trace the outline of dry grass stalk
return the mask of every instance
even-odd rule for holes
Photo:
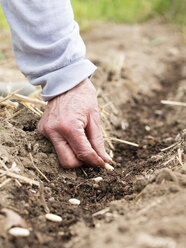
[[[30,103],[25,102],[21,103],[27,108],[33,112],[40,117],[41,117],[40,111],[39,113]]]
[[[109,212],[110,208],[108,207],[104,209],[97,212],[91,215],[94,217],[98,216],[99,215],[103,215],[108,212]]]
[[[163,152],[166,151],[174,147],[179,143],[177,142],[173,144],[168,147],[164,148],[159,151]]]
[[[186,107],[186,103],[182,102],[172,101],[166,100],[162,100],[161,103],[163,104],[170,105],[179,106]]]
[[[108,102],[103,106],[104,108],[106,104],[107,106],[110,105],[112,112],[117,115],[118,114],[118,110],[115,106],[112,101],[109,101],[108,97],[102,94],[102,96],[105,101],[106,102]]]
[[[11,181],[11,179],[9,178],[5,180],[0,184],[0,188],[4,187],[5,185]]]
[[[115,150],[115,148],[112,143],[109,139],[105,139],[105,140],[108,144],[110,148],[110,149]],[[107,134],[103,127],[101,127],[102,129],[103,137],[107,137]]]
[[[43,183],[40,183],[40,187],[39,188],[41,199],[44,209],[46,213],[46,214],[50,213],[50,211],[47,205],[45,198],[44,192],[44,188]]]
[[[20,92],[23,88],[22,88],[20,89],[19,89],[11,93],[7,96],[0,100],[0,104],[1,103],[8,100],[9,99],[13,97],[16,93]]]
[[[12,98],[17,99],[15,100],[19,100],[23,102],[30,103],[35,104],[33,105],[46,106],[47,104],[47,103],[41,100],[36,99],[29,97],[21,95],[14,93],[13,95],[12,93]]]
[[[107,142],[108,140],[117,142],[129,145],[137,147],[139,147],[139,145],[135,143],[120,139],[113,137],[104,137],[104,138]]]
[[[178,161],[183,168],[184,165],[182,159],[183,150],[179,148],[178,149],[178,156],[176,156],[176,157]]]
[[[1,102],[0,105],[7,107],[14,108],[12,109],[17,109],[17,108],[19,104],[17,102],[13,102],[8,100]],[[0,97],[1,100],[2,100],[5,99]]]
[[[83,173],[86,177],[88,176],[84,169],[81,167],[81,169]]]
[[[175,161],[175,156],[172,156],[170,159],[163,163],[164,166],[167,166],[170,162]]]
[[[14,114],[7,118],[7,120],[9,120],[15,117],[20,114],[23,110],[24,109],[20,109],[20,110],[14,113]]]
[[[5,170],[6,171],[10,171],[8,172],[13,171],[13,173],[16,169],[16,163],[14,162],[12,163],[12,167],[10,168],[9,169],[1,159],[0,162],[0,163]],[[22,186],[20,182],[16,179],[15,178],[16,183],[20,186]],[[6,172],[5,174],[0,175],[1,178],[3,176],[6,175]]]
[[[35,107],[35,110],[41,115],[43,115],[43,110],[42,112],[39,108]]]
[[[110,114],[104,110],[104,108],[100,105],[99,104],[99,108],[102,113],[106,116],[109,117]]]
[[[35,185],[39,187],[40,186],[39,182],[31,179],[27,177],[20,175],[17,174],[9,171],[5,171],[1,169],[0,168],[0,173],[3,175],[5,175],[9,177],[11,177],[19,180],[23,182],[24,183],[31,185]]]
[[[9,169],[1,159],[0,162],[0,163],[3,168],[7,171],[9,170]]]
[[[30,158],[33,166],[40,175],[49,183],[50,183],[49,179],[45,176],[35,164],[33,160],[33,157],[31,153],[29,153]]]

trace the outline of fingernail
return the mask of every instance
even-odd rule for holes
[[[106,157],[110,160],[108,161],[112,161],[112,159],[108,153],[106,153]]]

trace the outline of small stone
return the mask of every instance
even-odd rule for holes
[[[70,201],[69,202],[73,205],[79,205],[80,204],[80,200],[73,198],[68,200]]]
[[[54,214],[49,213],[45,215],[46,219],[53,222],[61,222],[62,220],[63,219],[59,216]]]
[[[105,169],[111,171],[115,170],[114,169],[114,167],[107,163],[105,163]]]
[[[93,188],[98,189],[99,187],[99,185],[97,184],[93,184]]]
[[[28,229],[19,227],[16,227],[9,229],[8,233],[13,236],[16,237],[28,237],[30,235],[30,231]]]

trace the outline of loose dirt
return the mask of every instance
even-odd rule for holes
[[[20,104],[17,116],[13,117],[14,110],[8,110],[2,106],[0,110],[0,159],[10,169],[12,162],[16,162],[19,174],[38,181],[43,185],[40,190],[37,186],[20,185],[13,179],[1,188],[0,209],[7,208],[14,210],[26,221],[31,234],[28,238],[12,238],[3,231],[5,216],[0,213],[0,247],[34,247],[95,248],[99,247],[156,248],[185,248],[186,239],[185,235],[186,231],[186,133],[185,129],[186,107],[170,106],[161,104],[161,100],[169,100],[186,102],[186,63],[185,59],[186,49],[184,37],[165,24],[155,22],[133,26],[108,24],[84,34],[84,39],[87,45],[88,57],[100,67],[92,79],[98,90],[99,103],[110,113],[109,121],[102,116],[105,128],[108,135],[140,144],[138,148],[118,143],[113,143],[115,148],[113,152],[116,164],[114,172],[109,172],[102,169],[85,166],[74,170],[65,170],[60,167],[53,147],[50,142],[41,136],[37,131],[38,116]],[[64,220],[60,223],[53,223],[46,220],[45,215],[47,208],[53,213],[60,215]],[[34,162],[50,181],[46,182],[33,168],[29,153],[32,154]],[[81,202],[80,206],[74,206],[69,203],[69,198],[78,198]],[[104,179],[96,184],[92,179],[100,176]],[[7,70],[17,69],[6,66]],[[1,176],[0,183],[6,178]],[[107,148],[110,153],[110,148],[107,143]],[[160,151],[170,146],[166,151]]]

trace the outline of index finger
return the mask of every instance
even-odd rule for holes
[[[84,129],[82,125],[78,125],[72,130],[70,130],[70,132],[63,133],[64,136],[68,142],[73,151],[78,159],[89,164],[93,166],[99,166],[104,168],[105,164],[105,163],[103,160],[96,152],[92,147],[86,136]]]

